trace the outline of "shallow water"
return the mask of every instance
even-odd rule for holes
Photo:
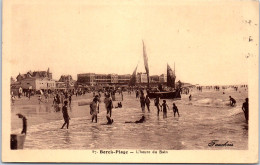
[[[142,113],[139,101],[135,99],[134,95],[131,96],[124,94],[123,108],[117,109],[113,109],[112,116],[115,122],[111,125],[103,125],[106,121],[106,114],[103,102],[100,106],[100,112],[98,115],[98,123],[92,123],[89,111],[89,106],[78,106],[78,101],[73,101],[69,114],[71,118],[69,129],[60,129],[63,123],[62,112],[55,112],[53,107],[49,105],[22,105],[12,106],[12,132],[17,133],[21,130],[22,121],[15,116],[16,113],[22,113],[28,118],[28,129],[24,149],[158,149],[181,150],[204,149],[208,150],[215,149],[247,149],[248,141],[248,132],[246,123],[240,106],[242,99],[238,103],[237,107],[220,106],[200,104],[195,100],[206,99],[198,95],[193,96],[194,101],[189,102],[186,95],[182,100],[174,101],[178,107],[181,117],[174,117],[172,110],[172,100],[166,100],[170,108],[167,114],[167,118],[163,119],[162,112],[158,118],[156,108],[151,101],[151,112]],[[213,140],[219,140],[218,143],[232,143],[234,146],[210,147],[207,145]],[[132,123],[124,123],[127,121],[135,121],[140,119],[143,114],[146,116],[146,122],[138,124]]]

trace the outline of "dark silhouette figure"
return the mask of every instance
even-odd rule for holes
[[[163,118],[167,118],[167,107],[169,110],[168,104],[167,106],[166,100],[163,100],[162,108],[163,110]]]
[[[63,129],[63,128],[67,123],[67,130],[69,127],[69,122],[70,118],[68,114],[68,111],[67,106],[68,102],[66,101],[64,101],[64,107],[63,105],[62,110],[64,121],[64,123],[62,127],[60,128]]]
[[[242,106],[242,109],[244,113],[246,121],[248,121],[249,117],[249,107],[248,98],[246,98],[245,101]]]
[[[113,119],[112,119],[108,116],[106,116],[108,123],[107,121],[107,125],[111,125],[113,123]]]
[[[141,123],[145,122],[145,116],[142,116],[141,119],[138,120],[134,122],[130,121],[131,122],[124,122],[127,123]]]
[[[118,105],[114,108],[122,108],[122,103],[120,102],[118,102]]]
[[[157,96],[155,100],[154,101],[155,105],[157,108],[157,114],[159,117],[160,107],[160,102],[159,104],[160,98]]]
[[[145,120],[145,116],[142,116],[140,120],[134,122],[137,123],[143,123]]]
[[[230,100],[230,104],[231,106],[235,106],[236,102],[236,100],[230,96],[229,95]]]
[[[26,134],[27,132],[27,121],[26,117],[19,113],[16,115],[23,120],[23,128],[21,132],[22,135],[23,133]]]
[[[148,95],[146,95],[145,101],[146,107],[147,105],[148,112],[150,112],[150,99]]]
[[[97,115],[99,112],[99,106],[98,99],[99,101],[98,96],[96,96],[93,100],[93,101],[90,105],[90,113],[92,116],[92,122],[93,122],[94,118],[97,124]]]
[[[177,116],[180,116],[179,113],[177,106],[176,107],[175,103],[173,103],[173,106],[174,118],[176,113],[179,115]]]

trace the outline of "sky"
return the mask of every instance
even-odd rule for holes
[[[11,76],[15,77],[20,73],[25,73],[30,70],[32,71],[45,70],[49,67],[54,79],[58,79],[62,74],[70,74],[76,81],[78,73],[106,73],[131,74],[138,63],[138,72],[145,72],[143,57],[143,50],[142,39],[145,44],[149,63],[150,75],[166,74],[167,63],[173,68],[175,63],[177,80],[194,84],[213,85],[243,84],[248,82],[248,67],[249,63],[247,57],[248,53],[255,53],[258,47],[258,26],[257,8],[250,4],[235,3],[231,1],[222,2],[204,1],[197,3],[190,1],[179,2],[175,1],[123,1],[102,1],[98,0],[94,2],[88,1],[64,1],[54,0],[47,4],[36,0],[32,3],[27,1],[10,5],[10,20],[6,25],[10,30],[10,37],[3,38],[3,42],[10,45],[7,57],[8,62],[12,64],[11,71]],[[253,42],[248,42],[249,35],[253,38]],[[246,21],[251,20],[250,26]]]

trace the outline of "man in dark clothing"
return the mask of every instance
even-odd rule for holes
[[[248,122],[249,116],[249,109],[248,98],[246,98],[245,101],[242,106],[242,109],[244,112],[245,117]]]
[[[69,122],[70,118],[68,114],[67,106],[68,102],[66,101],[64,101],[64,106],[62,108],[63,117],[65,122],[64,123],[62,127],[60,128],[63,129],[63,128],[67,123],[67,130],[69,127]]]

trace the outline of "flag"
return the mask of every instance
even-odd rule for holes
[[[170,66],[167,64],[167,86],[170,87],[175,88],[175,82],[176,76],[175,75],[175,71],[173,72]]]
[[[131,77],[129,82],[129,86],[135,86],[136,82],[136,73],[138,65],[137,65]]]

